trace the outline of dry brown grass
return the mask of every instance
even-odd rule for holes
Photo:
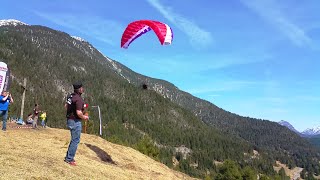
[[[123,180],[128,179],[194,179],[182,173],[177,172],[158,162],[131,148],[111,143],[97,136],[86,134],[81,134],[81,139],[76,156],[77,166],[71,166],[63,161],[65,156],[70,138],[70,134],[68,130],[49,128],[43,129],[41,128],[37,130],[29,129],[8,129],[6,132],[0,131],[0,179],[91,179],[119,179]],[[106,158],[115,162],[115,164],[108,162],[101,161],[101,155]]]

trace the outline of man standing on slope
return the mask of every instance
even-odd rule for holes
[[[84,91],[84,89],[82,85],[82,83],[78,82],[73,84],[74,92],[75,93],[73,93],[67,97],[66,103],[67,113],[66,115],[67,119],[67,126],[71,133],[71,139],[66,156],[64,161],[70,164],[75,166],[76,164],[74,159],[80,139],[81,132],[82,128],[81,120],[88,120],[88,116],[83,115],[84,108],[84,104],[85,104],[81,96],[81,95]]]
[[[6,131],[6,125],[7,121],[8,113],[9,104],[12,103],[13,103],[13,99],[10,93],[5,91],[3,91],[0,97],[0,117],[1,115],[3,119],[2,130],[5,131]]]

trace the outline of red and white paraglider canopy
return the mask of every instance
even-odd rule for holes
[[[172,29],[166,24],[158,21],[148,20],[140,20],[132,22],[127,26],[127,27],[122,35],[121,42],[121,48],[123,48],[127,49],[130,44],[137,38],[151,30],[153,30],[157,36],[162,46],[163,45],[168,45],[172,43],[173,35]]]

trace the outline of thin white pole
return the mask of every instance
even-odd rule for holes
[[[100,130],[99,133],[101,137],[102,135],[102,123],[101,116],[100,107],[98,106],[91,106],[93,107],[97,107],[98,109],[99,118],[100,124],[100,128],[99,126]]]

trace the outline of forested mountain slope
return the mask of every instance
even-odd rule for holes
[[[113,142],[134,147],[144,152],[143,146],[149,147],[149,141],[157,144],[149,155],[173,168],[172,155],[181,162],[176,168],[193,176],[202,177],[209,171],[213,175],[218,171],[213,161],[222,161],[228,159],[232,159],[242,166],[250,166],[254,171],[271,175],[275,175],[271,165],[277,160],[293,166],[297,165],[306,168],[311,172],[319,172],[318,162],[319,158],[318,151],[307,142],[284,127],[272,122],[243,117],[234,114],[223,110],[208,102],[192,96],[185,92],[181,91],[169,82],[146,77],[132,71],[119,63],[104,56],[88,42],[74,38],[63,32],[56,31],[46,27],[38,26],[19,25],[15,26],[0,26],[0,59],[8,64],[11,69],[12,77],[11,91],[16,101],[10,108],[10,115],[20,115],[21,91],[22,79],[27,78],[27,86],[25,107],[25,115],[31,111],[35,103],[39,103],[41,109],[47,110],[49,126],[65,128],[65,114],[63,106],[66,94],[72,91],[72,81],[81,80],[85,85],[86,91],[84,95],[85,101],[91,105],[100,105],[104,124],[103,137]],[[90,107],[90,120],[89,133],[98,133],[98,117],[95,109]],[[175,147],[185,147],[192,151],[185,158],[181,158]],[[260,158],[252,159],[254,149],[260,151]],[[143,89],[140,84],[147,83],[149,89]],[[195,168],[190,164],[196,164]]]

